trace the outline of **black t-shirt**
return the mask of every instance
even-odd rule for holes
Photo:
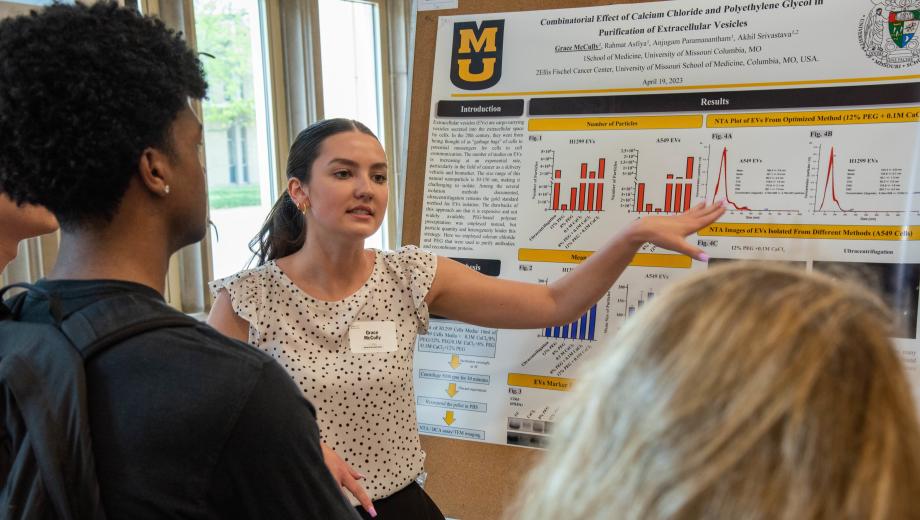
[[[351,519],[358,518],[323,463],[314,409],[278,364],[268,356],[247,344],[225,337],[206,325],[159,329],[132,337],[92,358],[86,368],[91,434],[103,504],[109,519],[180,518],[213,519],[246,518]],[[162,298],[154,289],[126,281],[42,281],[37,285],[60,296],[65,315],[99,299],[128,293],[162,302]],[[23,320],[50,322],[46,303],[29,297],[23,309]],[[164,313],[176,312],[164,304]]]

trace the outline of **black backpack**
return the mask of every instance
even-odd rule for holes
[[[131,337],[157,328],[197,326],[197,321],[171,309],[161,302],[133,294],[118,295],[96,301],[68,315],[62,315],[61,306],[55,295],[29,284],[16,284],[0,289],[0,303],[7,289],[19,286],[27,291],[0,305],[0,519],[22,519],[103,520],[105,516],[100,497],[90,433],[84,364],[96,354]],[[20,321],[21,310],[28,295],[46,300],[53,324]]]

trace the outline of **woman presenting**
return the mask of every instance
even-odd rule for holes
[[[378,231],[388,203],[387,155],[373,133],[362,124],[345,118],[320,121],[300,133],[292,146],[287,167],[288,188],[273,208],[264,226],[252,244],[259,266],[211,283],[216,299],[208,322],[224,334],[247,341],[271,354],[283,365],[317,410],[326,464],[339,483],[353,495],[352,503],[363,507],[362,515],[383,518],[442,519],[443,515],[414,480],[423,470],[424,456],[417,433],[412,372],[412,359],[416,335],[427,332],[429,312],[484,327],[538,329],[572,322],[601,298],[630,262],[640,247],[647,242],[706,261],[705,253],[685,241],[686,236],[715,221],[724,211],[721,205],[699,205],[681,215],[644,217],[621,229],[607,244],[573,271],[550,285],[530,284],[484,276],[455,261],[409,246],[391,252],[365,249],[364,240]],[[379,339],[372,346],[363,339],[369,335]]]

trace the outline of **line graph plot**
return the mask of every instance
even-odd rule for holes
[[[872,214],[899,214],[917,210],[920,202],[920,172],[910,164],[904,164],[902,155],[893,153],[891,146],[908,146],[904,136],[892,135],[887,139],[880,139],[872,143],[872,147],[858,146],[853,142],[814,143],[811,162],[814,179],[814,192],[810,194],[813,212],[826,215],[855,213]]]
[[[825,177],[823,193],[821,203],[817,210],[821,211],[825,208],[825,203],[827,199],[828,191],[830,191],[831,199],[838,210],[846,212],[847,210],[842,207],[836,193],[836,180],[834,174],[834,164],[836,156],[833,145],[830,150],[826,175]]]

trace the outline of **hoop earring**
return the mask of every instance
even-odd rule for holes
[[[298,207],[299,211],[304,215],[306,215],[307,211],[307,204],[305,203],[299,206]]]

